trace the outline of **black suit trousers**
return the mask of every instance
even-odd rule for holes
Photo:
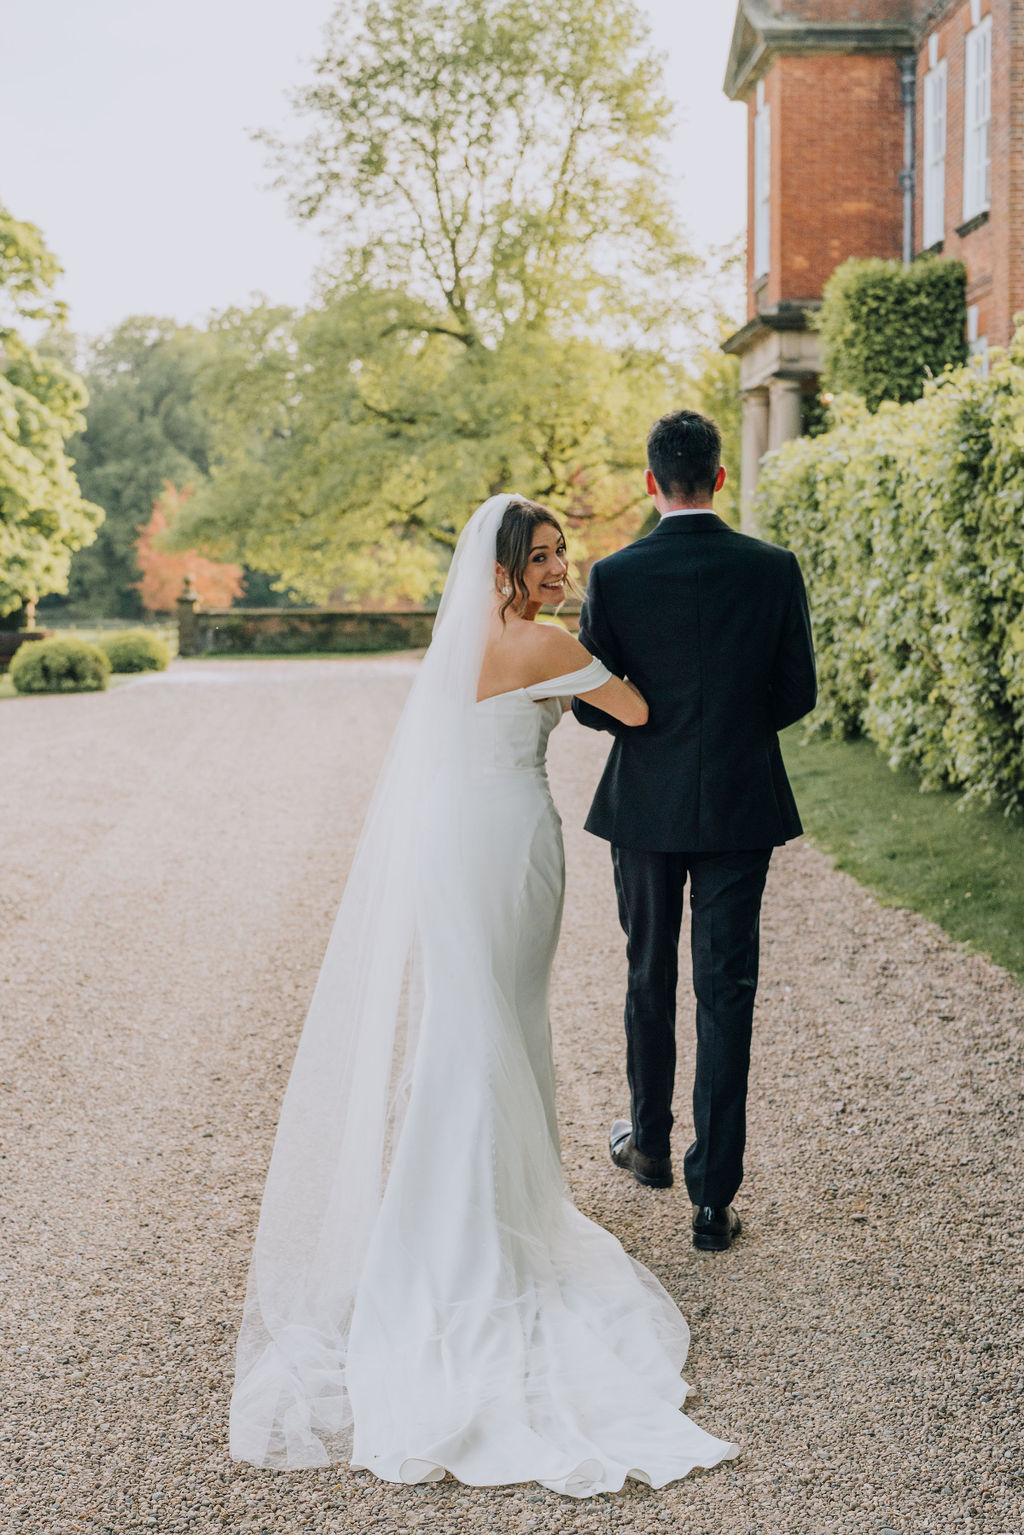
[[[625,1023],[634,1144],[645,1154],[659,1158],[669,1156],[676,1054],[675,1029],[678,948],[686,882],[690,881],[691,943],[697,1038],[693,1105],[695,1138],[685,1155],[684,1168],[687,1190],[694,1205],[720,1207],[730,1204],[742,1181],[746,1126],[746,1101],[754,1002],[758,979],[760,907],[772,849],[725,853],[641,851],[611,847],[620,918],[627,940],[628,976]]]

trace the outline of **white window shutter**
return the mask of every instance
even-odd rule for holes
[[[991,15],[967,34],[965,56],[964,190],[963,215],[966,221],[990,207],[991,191],[990,146],[991,90]]]
[[[924,78],[924,160],[923,243],[926,248],[942,240],[945,234],[944,206],[945,202],[946,93],[947,79],[946,60],[942,60]]]
[[[991,197],[990,179],[991,175],[990,140],[991,98],[991,17],[980,29],[979,64],[979,116],[980,140],[979,159],[980,163],[979,186],[981,205],[985,208],[990,207]]]

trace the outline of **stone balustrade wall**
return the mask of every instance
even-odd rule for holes
[[[294,654],[365,653],[422,649],[429,644],[436,613],[423,609],[404,611],[344,611],[322,608],[201,608],[193,593],[184,593],[178,601],[179,654],[184,657],[217,654]],[[574,602],[561,609],[560,618],[574,632],[578,625],[580,604]]]
[[[184,601],[179,604],[179,655],[188,656],[211,654],[287,654],[380,652],[423,648],[429,643],[435,614],[421,609],[407,612],[346,612],[328,609],[272,608],[194,609]]]

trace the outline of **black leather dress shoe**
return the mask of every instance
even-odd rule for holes
[[[693,1224],[693,1246],[702,1251],[723,1251],[729,1248],[742,1229],[740,1219],[732,1206],[722,1207],[694,1207]]]
[[[666,1188],[674,1184],[670,1158],[656,1158],[648,1156],[637,1149],[633,1142],[630,1122],[618,1119],[612,1123],[609,1138],[609,1147],[612,1161],[618,1166],[632,1172],[637,1182],[645,1186],[657,1188]]]

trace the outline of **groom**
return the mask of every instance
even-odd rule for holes
[[[620,920],[627,939],[628,975],[625,1022],[632,1121],[614,1121],[610,1139],[611,1159],[648,1187],[669,1187],[679,938],[685,886],[689,879],[697,1044],[693,1102],[695,1135],[683,1163],[693,1214],[693,1243],[702,1250],[724,1251],[741,1229],[731,1202],[742,1181],[748,1068],[758,967],[760,906],[772,849],[802,832],[776,733],[813,709],[817,693],[808,605],[797,559],[791,552],[735,531],[713,511],[713,496],[724,485],[720,434],[713,420],[683,409],[661,418],[649,432],[646,485],[661,519],[651,534],[593,565],[580,626],[581,643],[618,675],[633,681],[649,704],[649,724],[630,730],[579,698],[572,705],[579,722],[616,736],[585,827],[610,843]]]

